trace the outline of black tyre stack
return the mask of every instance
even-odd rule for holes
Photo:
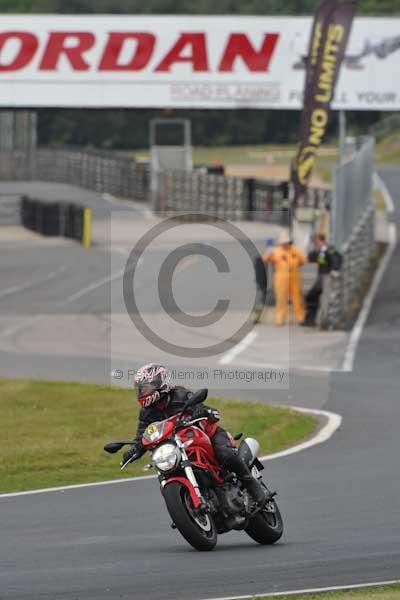
[[[23,196],[21,200],[20,209],[21,225],[44,236],[61,236],[82,241],[83,233],[83,215],[84,207],[71,203],[48,202],[41,200]]]

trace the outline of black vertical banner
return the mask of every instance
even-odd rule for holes
[[[291,168],[291,180],[294,185],[294,205],[299,204],[307,186],[315,163],[317,151],[323,140],[329,120],[331,103],[333,98],[340,68],[346,49],[356,8],[357,0],[324,0],[319,7],[315,15],[310,40],[305,81],[304,102],[301,118],[299,147]]]

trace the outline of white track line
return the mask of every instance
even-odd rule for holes
[[[241,341],[227,352],[220,358],[219,363],[223,365],[230,364],[237,356],[251,345],[258,335],[258,333],[253,330],[248,333]]]
[[[349,585],[324,587],[322,588],[311,588],[300,590],[280,592],[272,592],[260,593],[248,595],[219,597],[203,599],[206,600],[250,600],[265,597],[280,597],[289,595],[296,596],[306,594],[311,594],[336,591],[342,591],[357,589],[369,588],[392,585],[400,583],[400,580],[393,580],[389,581],[355,584]]]
[[[99,288],[108,283],[110,283],[117,279],[121,278],[124,274],[126,269],[126,265],[124,267],[112,274],[95,281],[66,298],[66,300],[61,304],[66,304],[72,302],[81,298],[94,290]],[[111,251],[119,254],[126,257],[129,256],[130,252],[126,252],[120,248],[111,249]],[[136,265],[141,265],[143,262],[143,258],[141,257],[136,261]]]
[[[199,256],[188,256],[182,260],[180,264],[179,263],[175,270],[175,274],[177,274],[181,273],[187,269],[188,268],[198,263],[200,259]]]
[[[384,181],[376,171],[373,177],[376,187],[381,191],[386,207],[386,211],[390,214],[394,212],[394,205],[393,200]]]
[[[3,298],[18,292],[23,291],[32,287],[48,282],[66,269],[66,266],[62,266],[57,269],[47,274],[47,276],[40,279],[32,280],[25,283],[13,286],[0,292],[0,299],[4,299]]]
[[[265,462],[291,455],[327,441],[336,431],[340,426],[342,421],[342,417],[335,413],[319,410],[289,406],[286,408],[291,408],[299,412],[313,414],[320,417],[321,416],[327,419],[327,423],[310,439],[280,452],[260,457],[261,461]],[[79,484],[19,492],[0,494],[0,499],[31,495],[41,494],[51,492],[62,492],[76,489],[101,486],[138,481],[142,481],[148,479],[156,479],[155,475],[141,476],[132,478],[120,479],[91,483]]]
[[[66,305],[75,301],[81,298],[94,290],[123,276],[125,269],[124,268],[113,274],[93,282],[92,283],[71,295],[61,302],[61,305]],[[19,322],[19,323],[1,332],[0,333],[0,339],[11,335],[29,326],[34,323],[47,317],[47,314],[40,314]]]
[[[16,333],[21,330],[26,328],[43,319],[49,315],[39,314],[18,322],[19,323],[0,332],[0,339],[7,337]]]
[[[145,480],[148,479],[153,479],[157,476],[151,475],[147,476],[142,476],[130,478],[119,479],[83,484],[78,484],[33,490],[26,490],[28,491],[10,493],[0,494],[0,499],[5,498],[9,498],[21,496],[35,495],[40,494],[52,492],[62,492],[77,489],[92,487],[104,486],[114,484],[126,483]]]
[[[341,372],[341,369],[333,368],[329,366],[300,365],[296,364],[292,367],[289,362],[285,363],[278,364],[268,363],[262,363],[254,361],[246,361],[241,360],[240,367],[258,368],[266,370],[285,371],[289,376],[289,369],[291,373],[301,372],[314,373],[319,372],[324,373]]]
[[[389,242],[386,251],[374,276],[372,284],[364,301],[362,309],[352,330],[346,350],[344,360],[342,366],[342,371],[350,373],[353,369],[356,350],[364,327],[370,312],[371,308],[373,302],[379,286],[395,249],[397,242],[397,233],[395,224],[391,223],[389,226]]]
[[[152,211],[145,207],[145,205],[139,202],[129,199],[120,199],[108,193],[102,194],[102,199],[105,201],[118,206],[123,207],[128,211],[133,212],[131,211],[139,212],[143,215],[145,219],[153,219],[154,215]]]
[[[315,415],[327,419],[327,423],[310,439],[282,451],[260,457],[260,461],[268,461],[273,460],[291,455],[328,441],[334,434],[341,425],[342,421],[342,417],[338,414],[328,411],[298,407],[294,406],[290,406],[290,408],[302,413]]]
[[[364,327],[370,312],[377,291],[390,260],[392,256],[397,243],[397,232],[395,224],[390,223],[388,229],[389,241],[386,251],[374,276],[372,284],[364,301],[362,309],[352,330],[347,347],[341,370],[345,372],[351,372],[353,369],[356,351]],[[391,215],[394,211],[394,204],[391,196],[385,183],[378,173],[374,173],[374,180],[376,187],[380,188],[385,202],[387,215]]]
[[[93,282],[92,283],[66,298],[65,303],[69,303],[81,298],[90,292],[94,290],[123,276],[125,269],[125,267],[115,273],[102,278]]]
[[[48,282],[66,269],[65,265],[51,272],[46,277],[39,280],[32,280],[24,284],[18,286],[14,286],[5,290],[0,293],[0,299],[21,291],[28,289],[34,286]],[[2,339],[18,332],[45,318],[47,315],[43,314],[39,314],[20,321],[15,325],[8,328],[0,332],[0,339]]]

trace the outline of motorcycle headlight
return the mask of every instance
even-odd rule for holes
[[[154,451],[152,456],[152,460],[155,466],[161,471],[168,471],[176,467],[181,458],[181,454],[179,448],[172,444],[166,443],[159,447]]]

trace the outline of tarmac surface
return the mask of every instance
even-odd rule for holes
[[[6,198],[4,215],[10,222],[10,207],[17,204],[19,195],[29,192],[32,196],[79,201],[94,208],[93,247],[88,252],[75,242],[54,238],[42,238],[15,225],[0,228],[1,273],[0,296],[0,375],[46,377],[54,379],[79,379],[110,383],[110,373],[116,369],[126,371],[156,358],[172,367],[192,368],[193,362],[183,349],[179,357],[162,351],[137,331],[126,312],[122,286],[124,270],[128,257],[144,232],[157,225],[160,220],[150,215],[139,204],[116,200],[70,186],[39,183],[0,183],[0,202]],[[144,318],[162,338],[184,347],[206,347],[231,336],[249,319],[255,299],[255,287],[252,263],[237,240],[207,225],[181,226],[158,237],[157,243],[144,252],[137,270],[139,284],[135,299]],[[278,328],[270,324],[258,328],[258,338],[232,366],[264,368],[282,367],[286,373],[284,388],[288,388],[290,376],[306,377],[309,371],[329,372],[340,366],[348,335],[344,332],[317,333],[313,330],[298,327]],[[210,258],[188,257],[178,265],[173,281],[179,307],[197,317],[214,309],[217,298],[229,297],[230,305],[224,319],[208,327],[185,327],[174,319],[173,310],[169,310],[171,318],[165,319],[154,276],[166,256],[179,244],[195,242],[207,244],[228,257],[233,272],[220,274]],[[265,238],[277,237],[278,227],[259,223],[235,223],[260,252],[265,250]],[[228,343],[220,352],[201,361],[200,365],[212,369],[230,347]],[[314,276],[311,268],[304,276],[309,281]],[[130,381],[116,381],[130,386]]]
[[[341,428],[326,444],[266,464],[265,477],[270,486],[279,492],[278,501],[283,514],[286,530],[281,542],[271,547],[259,547],[243,533],[235,532],[222,536],[214,553],[200,554],[189,548],[177,532],[172,530],[155,480],[130,481],[103,486],[0,499],[0,599],[80,599],[191,600],[400,579],[400,481],[398,470],[400,451],[400,404],[399,400],[400,346],[400,248],[398,244],[383,280],[359,344],[353,373],[319,371],[293,372],[288,389],[240,391],[242,396],[327,409],[344,416]],[[88,355],[87,347],[81,357],[34,352],[24,339],[10,333],[10,347],[4,335],[6,316],[20,312],[24,319],[36,317],[45,311],[46,315],[57,314],[54,301],[47,306],[48,295],[33,287],[23,302],[18,295],[0,298],[0,314],[3,318],[0,361],[2,375],[39,373],[56,379],[62,374],[77,379],[102,380],[108,357]],[[66,304],[74,315],[89,313],[100,320],[107,308],[97,293]],[[382,169],[381,173],[396,205],[395,218],[399,224],[400,176],[395,169]],[[58,274],[61,288],[65,284],[64,298],[71,295],[71,282],[64,273]],[[78,246],[71,249],[71,264],[87,259]],[[93,272],[101,275],[101,259],[93,252]],[[62,261],[56,257],[64,251],[54,248],[54,273]],[[40,278],[49,275],[49,264],[41,273],[40,262],[35,260]],[[8,272],[8,284],[0,292],[17,284]],[[26,241],[26,259],[34,257]]]

